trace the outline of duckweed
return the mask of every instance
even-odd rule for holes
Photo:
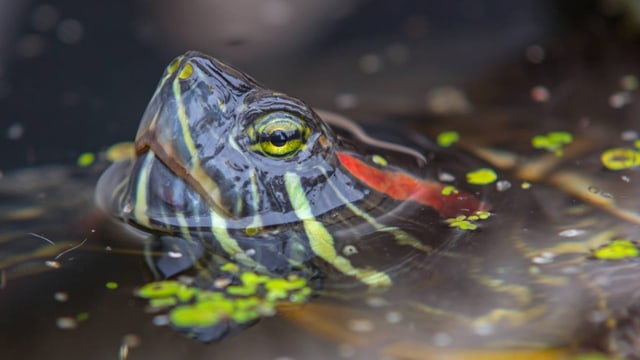
[[[454,218],[447,219],[448,224],[449,222],[449,227],[457,228],[461,230],[477,230],[478,226],[476,222],[488,219],[490,217],[490,213],[486,211],[479,211],[469,216],[461,215]]]
[[[563,156],[563,146],[570,144],[573,140],[572,134],[568,132],[564,131],[554,131],[548,133],[545,135],[537,135],[532,138],[531,142],[533,147],[537,149],[541,149],[546,150],[553,153],[557,156]]]
[[[458,132],[454,131],[447,131],[440,133],[437,137],[437,142],[439,146],[444,147],[449,147],[456,143],[458,140],[459,142],[459,136]]]
[[[596,258],[606,260],[619,260],[629,258],[638,257],[640,253],[637,246],[632,241],[625,239],[618,239],[611,242],[611,243],[597,249],[593,253]]]
[[[493,183],[497,180],[497,176],[496,172],[492,169],[488,168],[482,168],[466,173],[467,182],[471,184],[478,185],[485,185]]]
[[[149,300],[150,308],[155,311],[169,310],[169,318],[172,325],[181,328],[211,327],[226,321],[241,324],[256,320],[260,317],[273,315],[278,304],[287,302],[300,303],[307,301],[312,292],[305,279],[292,275],[285,278],[273,277],[252,272],[243,272],[239,277],[238,282],[219,290],[207,290],[194,287],[172,280],[154,282],[143,286],[137,293],[138,296]],[[227,263],[224,268],[234,271],[239,269]]]
[[[77,160],[77,165],[80,167],[87,167],[93,164],[94,163],[96,158],[94,153],[89,152],[85,152],[80,155]]]
[[[452,194],[458,194],[459,192],[459,191],[455,186],[449,185],[447,186],[446,186],[441,190],[441,194],[447,196],[451,195]]]

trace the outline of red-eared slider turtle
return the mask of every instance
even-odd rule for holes
[[[574,352],[595,350],[629,357],[640,351],[638,343],[638,216],[632,204],[616,202],[612,196],[594,198],[588,186],[618,180],[611,193],[635,196],[636,171],[613,172],[639,163],[637,150],[620,148],[591,154],[579,151],[583,163],[593,164],[594,174],[576,175],[570,167],[576,162],[572,155],[571,134],[556,131],[536,138],[533,145],[552,151],[542,161],[521,167],[515,156],[477,150],[474,154],[453,144],[458,134],[446,131],[435,142],[423,135],[386,128],[363,129],[353,122],[331,113],[316,111],[296,98],[264,88],[247,75],[204,54],[189,52],[173,61],[166,70],[144,114],[135,141],[135,157],[112,164],[98,183],[97,200],[112,215],[150,235],[146,260],[158,280],[141,288],[138,295],[149,299],[150,306],[181,332],[203,341],[216,340],[280,309],[287,318],[323,335],[355,346],[368,347],[388,358],[426,358],[431,356],[512,357],[534,355],[556,359]],[[547,184],[573,182],[577,190],[563,191]],[[594,183],[575,184],[590,176]]]

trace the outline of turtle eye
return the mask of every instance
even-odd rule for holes
[[[277,157],[282,157],[289,156],[294,154],[304,147],[309,135],[310,130],[302,120],[294,115],[282,112],[277,112],[263,116],[256,121],[253,131],[249,131],[253,138],[251,149],[268,156]]]

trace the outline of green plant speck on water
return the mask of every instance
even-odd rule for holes
[[[604,167],[610,170],[623,170],[635,167],[640,165],[640,152],[632,149],[622,148],[613,148],[605,151],[601,154],[601,161]]]
[[[570,144],[573,140],[572,134],[568,132],[564,131],[553,131],[555,132],[550,132],[545,135],[537,135],[532,138],[531,142],[533,147],[537,149],[541,149],[546,150],[553,153],[557,156],[563,156],[563,146]]]
[[[447,131],[440,133],[437,137],[437,142],[439,146],[445,147],[449,147],[451,146],[458,141],[459,141],[459,134],[455,131]]]
[[[304,278],[292,275],[283,278],[264,275],[251,272],[245,272],[239,275],[239,283],[216,290],[208,290],[196,288],[176,281],[160,281],[147,284],[137,292],[138,296],[149,300],[150,308],[158,311],[169,310],[170,322],[175,326],[183,328],[215,326],[222,321],[232,321],[240,324],[255,320],[262,316],[274,315],[276,306],[282,303],[304,303],[311,294],[311,289]]]
[[[485,185],[493,183],[497,180],[497,175],[495,171],[491,169],[487,168],[482,168],[467,173],[466,176],[468,183],[476,185]]]
[[[594,250],[593,254],[596,258],[606,260],[618,260],[637,257],[640,255],[638,248],[632,241],[624,239],[619,239],[611,241],[611,243]]]
[[[90,152],[85,152],[80,155],[77,160],[77,165],[80,167],[87,167],[94,163],[95,159],[95,154],[94,154]]]

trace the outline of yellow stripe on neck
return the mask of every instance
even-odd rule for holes
[[[292,173],[285,173],[285,180],[286,189],[292,205],[297,216],[301,219],[312,250],[316,255],[330,264],[345,275],[353,276],[370,287],[373,288],[383,288],[388,287],[393,283],[386,273],[374,270],[357,268],[352,265],[349,260],[337,254],[332,236],[322,223],[316,220],[311,211],[310,205],[307,199],[299,177]]]

